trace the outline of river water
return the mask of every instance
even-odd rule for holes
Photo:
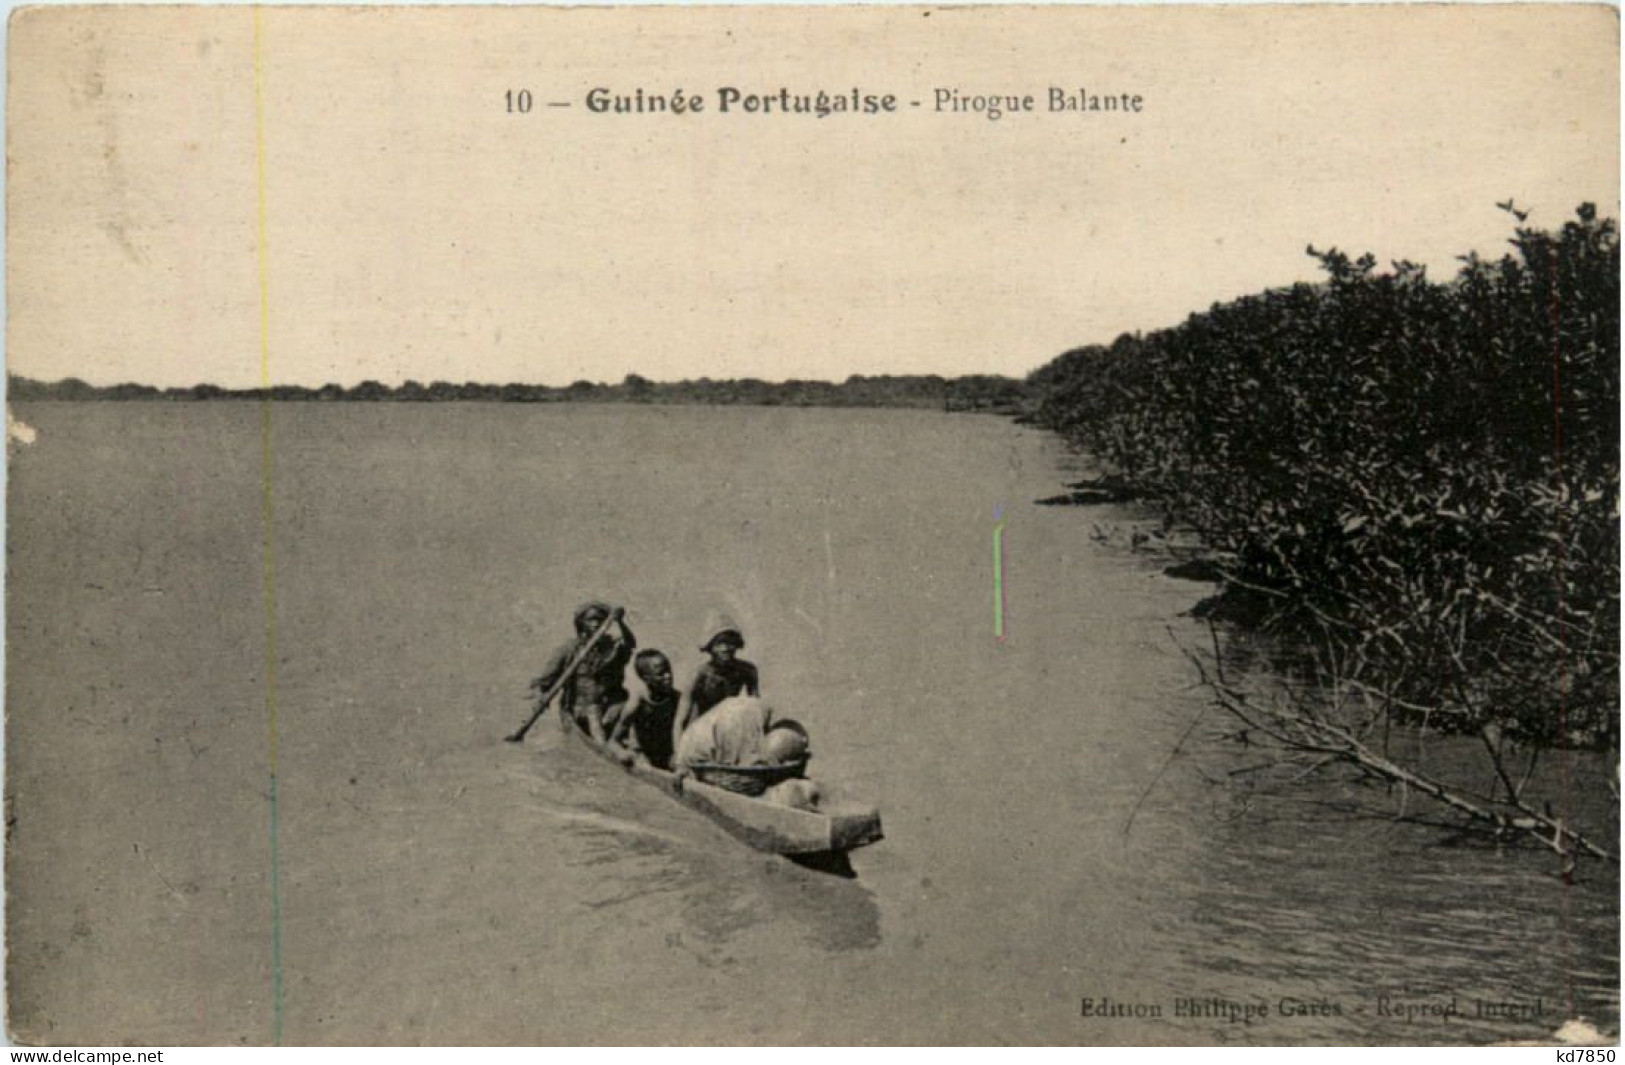
[[[1549,854],[1465,843],[1447,829],[1394,820],[1392,806],[1318,778],[1274,793],[1240,793],[1233,781],[1257,754],[1225,744],[1181,649],[1206,638],[1185,612],[1211,589],[1162,574],[1166,561],[1090,535],[1137,519],[1126,511],[1035,506],[1081,468],[1050,435],[994,417],[929,412],[489,405],[273,405],[268,493],[257,404],[20,404],[37,437],[10,458],[7,614],[8,992],[14,1038],[48,1043],[293,1043],[1475,1043],[1547,1037],[1569,1014],[1618,1030],[1618,873],[1592,862],[1564,886]],[[691,671],[707,612],[722,609],[741,622],[768,697],[812,731],[815,773],[881,806],[887,839],[852,856],[857,878],[840,880],[749,851],[688,811],[568,747],[548,720],[520,747],[499,740],[526,716],[525,687],[583,598],[624,602],[638,637]],[[992,538],[1002,520],[1003,619],[996,619]],[[1611,834],[1614,800],[1590,800]]]

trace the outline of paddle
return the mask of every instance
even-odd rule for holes
[[[564,685],[570,680],[589,652],[612,625],[619,621],[622,611],[618,608],[611,612],[576,653],[555,682],[542,696],[533,714],[517,731],[505,737],[506,742],[521,742],[529,730],[545,712],[548,706]]]

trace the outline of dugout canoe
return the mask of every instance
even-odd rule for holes
[[[813,865],[883,839],[879,811],[873,806],[831,795],[814,811],[795,809],[723,789],[689,778],[679,790],[674,774],[643,763],[626,767],[572,722],[565,725],[568,741],[712,820],[734,837],[759,850],[782,855]]]

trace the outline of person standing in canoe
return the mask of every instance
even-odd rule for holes
[[[575,637],[559,646],[549,659],[541,675],[532,681],[531,688],[541,696],[550,691],[585,648],[580,663],[558,689],[557,703],[562,728],[573,721],[581,726],[600,744],[605,740],[605,719],[613,721],[629,698],[625,685],[625,669],[637,645],[635,636],[625,621],[623,608],[595,601],[580,606],[574,614]],[[594,641],[606,621],[610,623],[608,629]]]
[[[672,746],[676,748],[685,729],[726,699],[741,695],[759,697],[761,693],[757,666],[736,656],[746,644],[738,626],[727,617],[719,617],[707,629],[709,637],[699,650],[708,655],[708,661],[699,668],[691,682],[683,691],[673,723]]]

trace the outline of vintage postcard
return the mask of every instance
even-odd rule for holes
[[[7,48],[5,1011],[12,1041],[42,1045],[769,1044],[1379,1045],[1616,1042],[1619,1030],[1619,14],[1589,4],[1229,7],[28,7],[11,15]]]

